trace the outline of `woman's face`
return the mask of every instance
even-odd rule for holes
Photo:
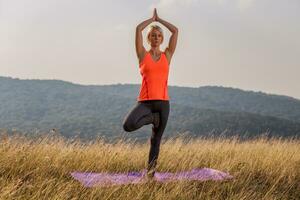
[[[159,46],[163,41],[163,36],[160,31],[156,30],[157,29],[152,29],[152,30],[149,34],[148,38],[148,42],[149,42],[151,46]]]

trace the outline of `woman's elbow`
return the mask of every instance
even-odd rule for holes
[[[175,27],[173,33],[178,33],[178,29],[179,28]]]
[[[141,31],[141,29],[140,25],[137,25],[136,30],[137,31]]]

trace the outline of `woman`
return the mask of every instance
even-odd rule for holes
[[[154,177],[155,169],[159,153],[160,144],[161,138],[166,126],[169,114],[169,103],[168,88],[167,81],[168,83],[169,66],[172,56],[174,53],[176,46],[178,34],[178,29],[173,25],[158,17],[156,9],[154,8],[153,17],[140,23],[136,28],[136,40],[135,38],[136,51],[139,62],[140,73],[141,73],[143,79],[136,105],[126,116],[123,123],[123,127],[125,131],[130,132],[138,129],[144,125],[153,124],[152,130],[151,143],[147,171],[147,177],[152,178]],[[172,33],[170,38],[168,47],[166,48],[164,52],[160,51],[160,46],[163,41],[163,31],[158,25],[152,25],[146,39],[151,46],[151,49],[147,52],[143,45],[142,30],[152,22],[156,21],[160,22],[168,28]]]

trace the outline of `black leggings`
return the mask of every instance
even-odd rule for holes
[[[123,129],[128,132],[136,130],[145,125],[153,123],[153,113],[158,112],[160,117],[160,120],[158,128],[154,128],[152,125],[151,147],[150,148],[148,164],[148,168],[152,168],[156,166],[159,153],[160,143],[163,133],[167,124],[169,114],[170,106],[168,100],[147,100],[145,101],[138,101],[131,111],[128,113],[123,122]]]

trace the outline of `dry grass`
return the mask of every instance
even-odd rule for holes
[[[84,143],[77,140],[66,140],[60,137],[46,137],[34,140],[19,136],[1,137],[0,144],[0,199],[7,199],[126,199],[130,200],[137,199],[232,199],[300,199],[300,140],[268,139],[264,137],[248,141],[241,141],[237,138],[201,139],[187,141],[182,138],[173,139],[162,142],[158,163],[158,171],[169,171],[173,172],[195,168],[208,167],[228,172],[236,178],[232,180],[221,182],[208,181],[204,182],[190,181],[171,183],[150,183],[138,185],[115,186],[106,188],[84,188],[75,180],[71,179],[70,172],[75,171],[91,171],[98,172],[105,171],[114,172],[139,171],[145,167],[148,159],[149,143],[141,144],[119,141],[113,144],[106,143],[102,140],[97,140],[90,143]]]

